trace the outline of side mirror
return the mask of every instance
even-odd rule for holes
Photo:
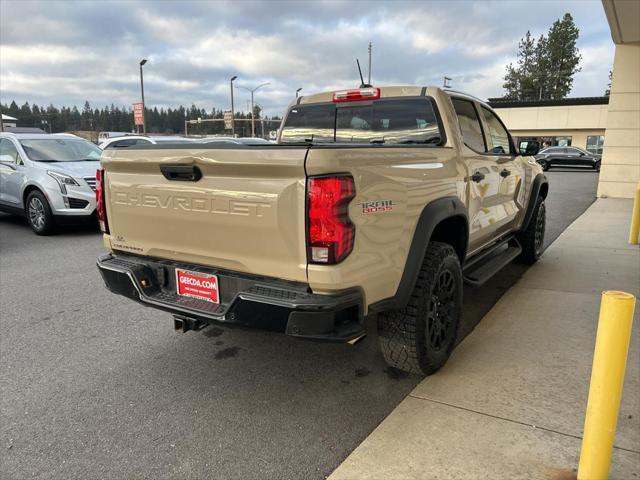
[[[519,150],[520,155],[527,156],[533,156],[537,154],[540,150],[540,146],[538,142],[534,141],[530,141],[528,142],[521,142]]]

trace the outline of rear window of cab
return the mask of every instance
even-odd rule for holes
[[[338,105],[333,103],[321,104],[297,105],[290,109],[282,129],[280,143],[296,143],[300,142],[323,143],[408,144],[439,145],[443,139],[435,110],[429,97],[407,97],[361,102],[350,102]]]

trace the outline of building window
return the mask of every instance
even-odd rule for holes
[[[556,146],[560,146],[564,147],[571,146],[572,137],[555,137],[555,141],[554,145]]]
[[[572,136],[546,137],[516,137],[516,144],[520,145],[523,142],[537,142],[541,149],[554,146],[566,147],[572,145]]]
[[[594,135],[592,136],[587,136],[586,147],[587,151],[593,154],[602,154],[604,141],[604,135]]]

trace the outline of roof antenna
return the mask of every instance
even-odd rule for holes
[[[369,84],[365,84],[364,81],[360,65],[359,60],[360,59],[356,59],[361,82],[360,88],[369,88],[372,86]]]

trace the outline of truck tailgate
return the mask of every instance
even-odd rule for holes
[[[223,148],[191,147],[186,148],[150,146],[104,152],[102,159],[105,176],[107,215],[110,233],[106,238],[113,250],[254,274],[306,282],[305,217],[305,147],[285,147],[279,146]],[[165,178],[167,167],[174,172],[181,172],[176,167],[197,167],[202,177],[196,181]]]

